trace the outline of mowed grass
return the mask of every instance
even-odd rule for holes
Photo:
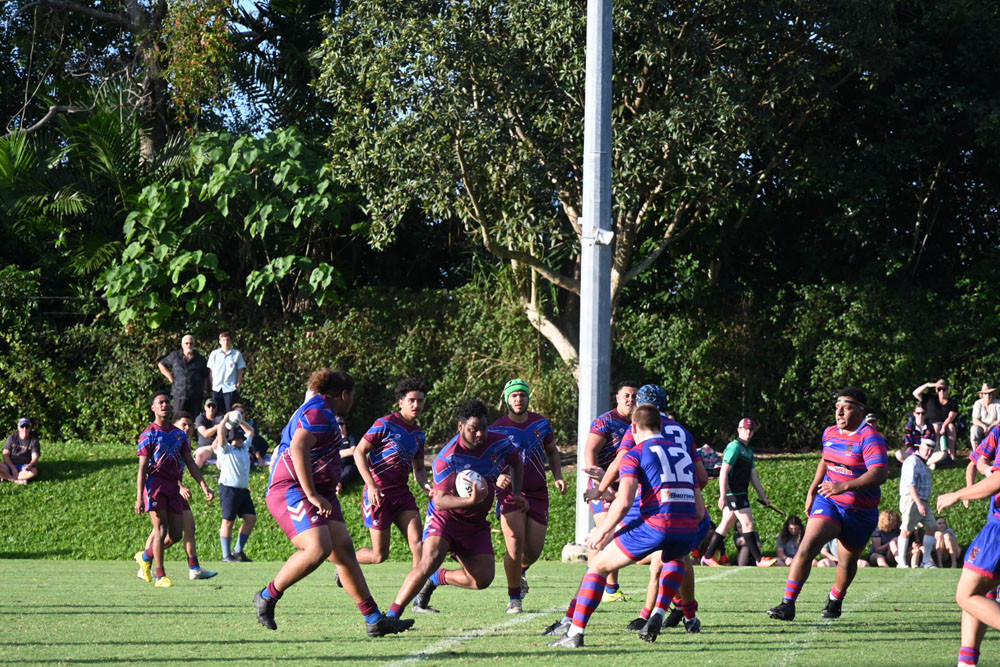
[[[843,618],[831,622],[819,616],[834,576],[832,569],[815,569],[798,603],[798,618],[789,624],[768,619],[763,611],[780,601],[787,568],[696,568],[702,633],[688,636],[682,629],[666,629],[655,644],[644,643],[623,628],[638,613],[649,570],[636,566],[622,572],[623,589],[635,597],[632,603],[603,603],[592,618],[583,650],[549,649],[539,631],[560,617],[584,572],[580,564],[539,563],[528,574],[531,587],[522,616],[505,615],[506,591],[501,573],[488,591],[469,591],[443,586],[432,601],[443,613],[416,615],[416,627],[403,635],[369,640],[355,605],[334,583],[332,566],[326,565],[288,591],[276,608],[277,632],[258,625],[251,604],[252,594],[275,575],[280,563],[203,564],[222,573],[209,581],[188,581],[183,564],[167,563],[175,588],[159,590],[135,577],[135,564],[117,561],[0,560],[0,664],[319,664],[342,663],[450,665],[481,664],[734,665],[953,665],[958,652],[960,615],[953,598],[959,570],[861,570],[845,601]],[[364,568],[376,600],[386,609],[409,568],[401,562]],[[983,644],[983,664],[997,664],[1000,648],[991,634]]]

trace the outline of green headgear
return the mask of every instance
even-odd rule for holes
[[[520,391],[527,393],[530,399],[530,388],[528,384],[524,379],[516,378],[507,382],[503,389],[504,402],[507,404],[512,393]]]

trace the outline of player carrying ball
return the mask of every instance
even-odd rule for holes
[[[635,444],[622,458],[619,470],[619,490],[601,527],[596,527],[588,538],[587,545],[600,551],[591,563],[578,593],[572,622],[563,636],[548,644],[555,647],[578,648],[584,646],[584,633],[590,617],[600,602],[608,573],[639,561],[655,552],[661,552],[671,567],[665,567],[660,582],[656,614],[661,617],[681,584],[685,567],[681,559],[696,543],[699,525],[706,512],[700,489],[694,474],[694,463],[685,447],[662,437],[659,411],[652,404],[641,404],[632,411]],[[633,505],[637,492],[641,493],[638,516],[615,533],[614,529]]]

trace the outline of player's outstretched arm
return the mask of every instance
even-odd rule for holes
[[[948,493],[940,495],[937,500],[937,511],[941,512],[961,500],[976,500],[990,497],[1000,492],[1000,475],[992,475],[971,486],[967,487]]]

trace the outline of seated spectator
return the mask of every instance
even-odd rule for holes
[[[979,399],[974,403],[972,411],[972,424],[970,428],[970,448],[974,450],[994,426],[1000,424],[1000,400],[995,399],[996,388],[990,387],[988,383],[983,383],[982,388],[978,393]]]
[[[940,379],[936,382],[928,382],[913,390],[913,396],[919,401],[926,412],[926,420],[934,431],[934,436],[938,444],[938,449],[944,454],[938,457],[935,451],[935,458],[929,462],[929,466],[932,470],[939,465],[946,465],[954,461],[956,456],[955,452],[957,433],[955,420],[958,416],[958,406],[956,401],[950,397],[950,387],[946,380]],[[934,388],[934,395],[924,396],[923,394],[929,388]]]
[[[734,548],[736,552],[736,560],[735,564],[738,566],[748,566],[756,564],[752,557],[750,549],[746,542],[745,534],[734,532],[733,535]]]
[[[818,567],[836,567],[838,563],[837,557],[838,547],[838,539],[835,538],[824,545],[821,549],[819,557],[815,564]]]
[[[880,512],[877,527],[871,537],[871,544],[869,561],[872,566],[881,567],[895,567],[897,563],[898,538],[900,533],[900,515],[895,510],[887,509]]]
[[[32,431],[32,421],[26,417],[20,417],[17,424],[17,430],[9,435],[3,447],[0,479],[13,482],[20,485],[26,485],[28,481],[37,477],[38,473],[37,463],[40,458],[40,442],[38,438]]]
[[[195,429],[197,433],[197,447],[194,451],[193,456],[196,465],[201,469],[214,455],[213,444],[215,440],[222,417],[218,410],[216,401],[211,398],[205,401],[203,413],[199,414],[195,421]]]
[[[251,465],[256,466],[267,467],[269,462],[267,456],[269,445],[267,441],[261,434],[256,421],[249,417],[249,411],[246,405],[237,403],[233,406],[234,409],[238,407],[244,415],[245,422],[253,429],[254,434],[249,441],[251,457]]]
[[[956,535],[953,529],[948,526],[947,521],[944,517],[937,517],[937,532],[935,536],[935,552],[937,564],[939,568],[945,567],[945,556],[949,559],[952,568],[958,568],[962,567],[961,548],[958,543]]]
[[[927,547],[934,544],[933,536],[928,544],[926,539],[927,533],[922,525],[912,532],[913,540],[909,548],[910,553],[909,558],[909,567],[914,569],[923,567],[932,569],[937,567],[933,562],[926,564],[924,555]]]
[[[934,439],[934,433],[930,426],[926,421],[926,412],[922,405],[918,404],[915,407],[904,428],[904,439],[902,448],[895,451],[895,457],[901,464],[905,458],[916,451],[919,447],[922,440],[927,439]]]
[[[777,565],[786,566],[790,566],[793,559],[797,552],[803,536],[803,524],[800,518],[796,515],[789,515],[784,522],[780,533],[776,541]]]

